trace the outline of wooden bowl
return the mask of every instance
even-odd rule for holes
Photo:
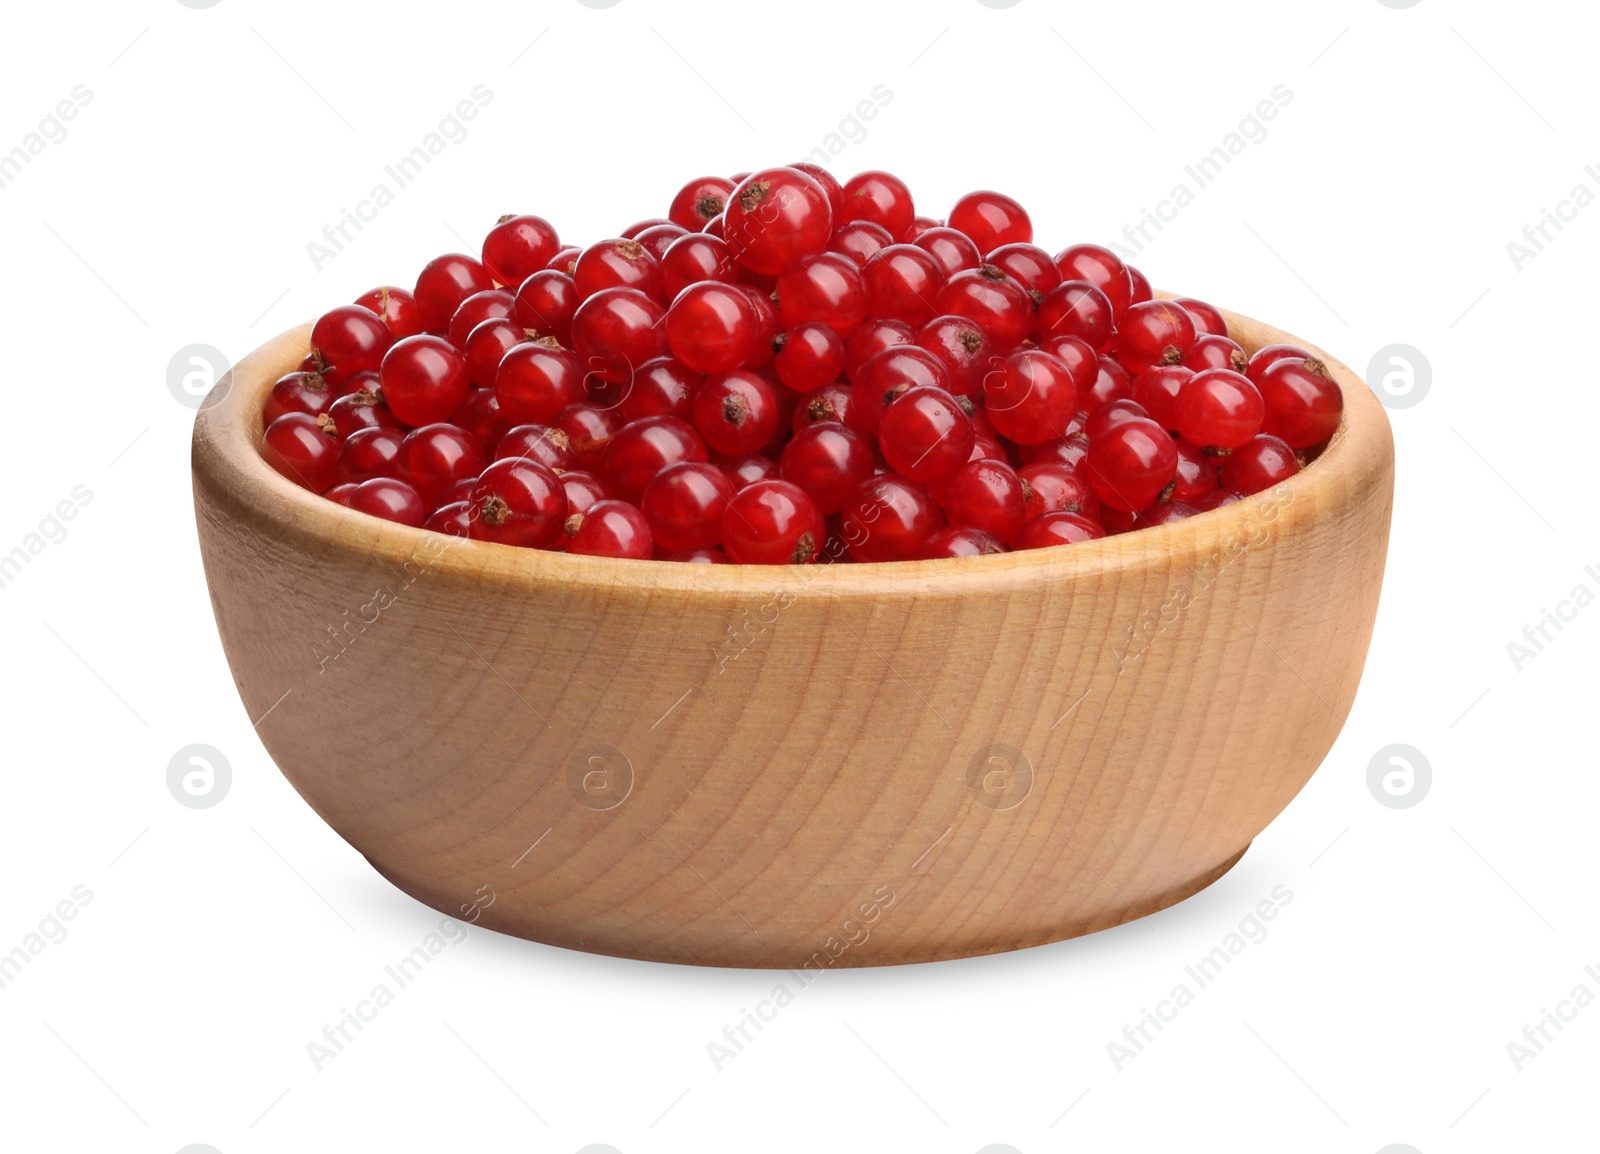
[[[1373,627],[1390,523],[1394,453],[1385,410],[1354,374],[1326,357],[1346,395],[1345,426],[1319,460],[1276,490],[1178,523],[1079,545],[976,559],[807,567],[709,566],[575,557],[444,537],[356,514],[283,480],[258,455],[260,411],[271,383],[306,353],[309,326],[281,335],[239,363],[195,422],[192,469],[199,536],[219,631],[245,706],[271,756],[311,807],[402,891],[459,919],[549,944],[606,954],[689,964],[807,969],[929,961],[1021,948],[1105,929],[1180,901],[1222,876],[1306,782],[1339,733],[1357,687]],[[1230,313],[1230,332],[1248,349],[1295,338]]]

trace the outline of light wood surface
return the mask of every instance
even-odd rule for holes
[[[984,558],[798,569],[615,561],[459,541],[355,514],[285,482],[258,457],[260,408],[272,381],[302,358],[308,325],[279,336],[239,364],[195,422],[192,463],[198,528],[216,619],[243,703],[270,755],[313,809],[399,888],[456,918],[557,946],[675,963],[816,969],[942,959],[1033,946],[1115,925],[1179,901],[1222,875],[1306,783],[1339,732],[1357,688],[1375,616],[1390,524],[1394,453],[1384,409],[1351,371],[1326,357],[1346,395],[1345,427],[1320,460],[1276,491],[1179,523],[1086,544]],[[1295,338],[1229,313],[1231,333],[1248,349]]]

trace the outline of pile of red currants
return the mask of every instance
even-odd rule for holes
[[[1304,348],[1274,344],[1247,356],[1216,309],[1195,299],[1154,300],[1146,278],[1106,248],[1080,243],[1052,255],[1034,244],[1029,216],[1015,199],[985,190],[961,197],[944,222],[917,215],[908,186],[887,172],[864,172],[842,185],[822,167],[800,164],[690,182],[672,200],[667,219],[649,219],[585,248],[562,247],[549,222],[529,214],[502,218],[484,239],[480,258],[445,254],[424,267],[413,289],[379,288],[320,317],[302,368],[277,381],[265,403],[263,457],[284,476],[351,509],[411,526],[512,545],[610,557],[767,564],[948,558],[1069,544],[1192,516],[1270,488],[1302,469],[1336,434],[1344,402],[1327,368]]]

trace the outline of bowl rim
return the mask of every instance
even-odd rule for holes
[[[1014,587],[1020,580],[1091,577],[1190,552],[1203,555],[1258,532],[1251,524],[1264,497],[1312,509],[1341,502],[1338,494],[1363,491],[1386,474],[1393,460],[1392,436],[1386,411],[1368,385],[1349,368],[1312,343],[1240,314],[1219,308],[1232,338],[1251,353],[1268,344],[1286,343],[1305,348],[1329,367],[1346,401],[1340,427],[1316,461],[1279,486],[1241,501],[1179,521],[1080,543],[978,557],[862,563],[793,565],[707,564],[581,556],[461,538],[391,522],[350,510],[289,481],[273,469],[259,453],[261,408],[274,381],[300,364],[309,346],[310,322],[291,328],[252,351],[216,383],[196,414],[192,442],[194,487],[228,495],[228,504],[283,540],[296,534],[401,567],[426,555],[431,572],[456,574],[484,584],[597,586],[706,595],[766,597],[795,583],[820,592],[916,593]]]

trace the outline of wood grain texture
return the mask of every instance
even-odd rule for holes
[[[1394,454],[1385,411],[1352,372],[1328,358],[1346,396],[1345,427],[1320,460],[1275,491],[1183,522],[1081,545],[985,558],[798,569],[615,561],[464,542],[358,515],[285,482],[258,457],[260,408],[274,378],[296,366],[307,346],[309,326],[281,335],[238,365],[197,417],[192,456],[198,530],[219,630],[244,704],[273,760],[312,807],[396,886],[450,915],[541,942],[601,953],[681,963],[814,969],[943,959],[1036,945],[1112,926],[1183,899],[1223,874],[1308,780],[1341,729],[1361,675],[1376,611],[1390,523]],[[1231,333],[1248,349],[1295,338],[1229,313]]]

